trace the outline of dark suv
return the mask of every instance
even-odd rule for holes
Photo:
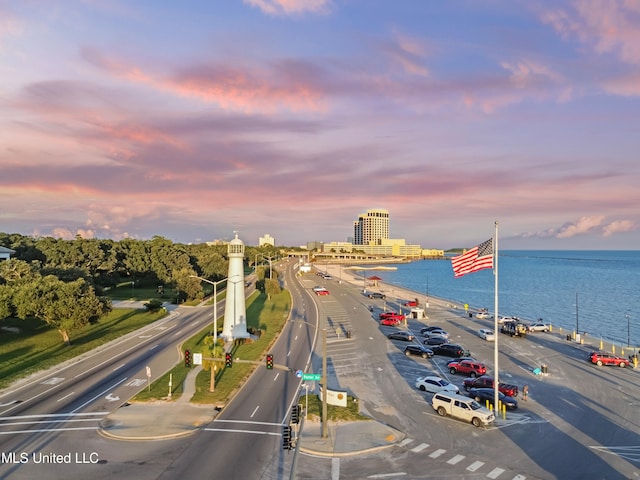
[[[590,362],[598,366],[607,365],[613,365],[625,368],[629,363],[628,359],[604,352],[595,351],[590,353],[588,358]]]
[[[447,356],[455,358],[461,357],[465,355],[465,351],[460,345],[456,344],[442,344],[431,347],[434,353],[434,354]]]
[[[367,294],[368,298],[372,298],[385,299],[386,297],[387,296],[383,294],[378,292],[368,292]]]

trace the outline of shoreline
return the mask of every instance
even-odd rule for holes
[[[475,317],[482,307],[474,307],[469,304],[467,312],[459,302],[429,295],[396,285],[387,283],[375,285],[367,280],[366,289],[394,297],[402,302],[417,299],[424,308],[428,318],[428,309],[433,305],[450,310],[451,313],[465,317],[470,313],[474,322],[481,327],[490,322],[490,326],[493,331],[495,324],[493,319],[481,320]],[[553,335],[577,345],[594,348],[592,350],[607,352],[621,356],[625,358],[635,353],[640,353],[638,347],[629,348],[616,344],[613,340],[602,337],[590,337],[586,332],[582,334],[577,343],[573,331],[551,325],[551,330],[547,333],[530,333],[526,335]],[[341,269],[340,265],[330,264],[324,264],[321,270],[317,264],[311,273],[325,272],[331,275],[334,281],[347,282],[355,286],[361,291],[364,287],[365,281],[362,276],[352,271]],[[524,323],[533,323],[537,319],[530,319],[519,317]],[[500,332],[495,332],[497,336]]]

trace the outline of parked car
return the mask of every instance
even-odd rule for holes
[[[476,318],[481,319],[486,319],[493,318],[492,315],[490,315],[487,309],[480,309],[476,314]]]
[[[440,355],[452,357],[457,358],[461,357],[465,355],[465,351],[460,345],[447,343],[447,344],[436,345],[432,349],[436,355]]]
[[[445,337],[439,335],[435,335],[427,338],[423,340],[423,344],[435,346],[449,343],[449,339]]]
[[[550,330],[550,326],[542,322],[534,322],[536,323],[529,324],[528,327],[529,332],[547,332]]]
[[[486,367],[484,364],[467,360],[463,360],[458,362],[452,362],[448,364],[449,370],[451,374],[461,373],[467,375],[471,377],[475,377],[480,376],[486,374]]]
[[[407,307],[417,307],[419,304],[420,303],[416,300],[412,300],[405,302],[403,305]]]
[[[432,350],[421,345],[417,344],[412,344],[405,347],[404,353],[406,356],[413,355],[417,355],[423,358],[431,358],[434,354]]]
[[[381,320],[380,321],[380,325],[391,326],[396,326],[398,325],[402,322],[396,318],[392,317],[388,317]]]
[[[405,320],[405,315],[394,312],[382,312],[384,313],[380,313],[379,318],[382,319],[393,319],[399,321],[397,322],[401,322]]]
[[[420,333],[423,335],[427,332],[429,332],[435,330],[443,330],[443,328],[439,326],[426,326],[428,327],[423,327],[420,329]]]
[[[413,341],[415,337],[411,334],[409,332],[403,331],[398,331],[396,332],[388,333],[387,338],[394,340],[409,341]]]
[[[321,290],[325,290],[326,288],[322,286],[317,285],[313,287],[313,291],[316,292]]]
[[[494,389],[490,388],[471,388],[468,392],[468,396],[475,399],[477,402],[481,402],[484,404],[487,400],[493,405],[495,398]],[[505,405],[507,409],[514,410],[518,408],[518,402],[514,397],[508,396],[503,393],[499,391],[498,393],[500,402]]]
[[[611,365],[618,366],[624,368],[629,365],[629,360],[625,358],[617,356],[614,354],[610,354],[606,352],[594,351],[589,354],[588,358],[591,363],[598,365],[596,366]]]
[[[316,295],[329,295],[329,291],[327,289],[324,289],[320,290],[315,290]]]
[[[473,377],[464,379],[463,384],[465,390],[469,392],[471,388],[487,388],[494,389],[494,378],[486,375],[478,377],[474,378]],[[508,396],[517,397],[518,393],[518,387],[514,385],[499,382],[498,389],[503,393]]]
[[[448,361],[447,363],[447,367],[449,367],[450,364],[462,361],[462,360],[466,360],[474,362],[479,362],[475,358],[467,356],[465,357],[455,358]]]
[[[493,331],[494,330],[486,329],[479,329],[478,331],[478,335],[485,340],[490,341],[495,341],[495,335]]]
[[[424,332],[423,335],[425,338],[429,338],[434,336],[438,336],[446,338],[449,338],[449,333],[441,329],[436,329],[426,332]]]
[[[511,316],[503,316],[498,319],[498,323],[501,324],[505,323],[506,322],[518,322],[521,320],[517,317]]]
[[[437,376],[424,376],[416,379],[415,386],[422,391],[425,391],[431,393],[438,393],[442,392],[459,393],[459,388],[455,385]]]
[[[491,424],[495,419],[495,415],[490,411],[481,405],[473,399],[456,394],[440,393],[436,393],[432,400],[432,406],[440,416],[444,416],[448,415],[471,423],[477,427]]]
[[[366,295],[369,297],[367,298],[376,299],[385,299],[386,297],[386,295],[379,292],[368,292]]]

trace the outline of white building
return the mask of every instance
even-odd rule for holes
[[[259,237],[259,239],[258,246],[268,245],[275,246],[275,240],[270,234],[266,234],[263,236]]]
[[[358,220],[354,222],[354,245],[360,245],[379,244],[381,240],[389,238],[389,211],[382,209],[373,209],[359,215]]]

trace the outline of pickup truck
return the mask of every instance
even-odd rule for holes
[[[484,375],[476,378],[472,378],[474,377],[464,379],[463,384],[465,391],[468,391],[472,388],[494,388],[494,378],[489,376]],[[515,385],[507,384],[499,381],[498,390],[508,396],[517,397],[518,393],[518,387]]]

